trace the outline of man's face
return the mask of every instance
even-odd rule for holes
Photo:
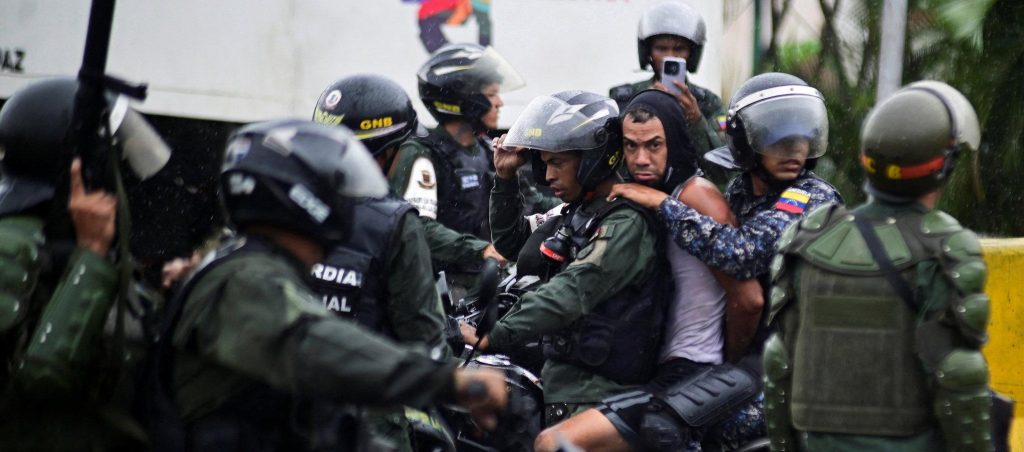
[[[555,196],[567,203],[578,200],[582,195],[582,186],[578,183],[577,174],[580,162],[580,155],[576,152],[564,152],[556,153],[541,151],[539,156],[546,165],[545,179],[549,184]]]
[[[792,181],[798,177],[806,162],[809,151],[809,141],[801,137],[787,138],[767,147],[761,155],[761,161],[766,171],[776,179],[782,181]]]
[[[653,61],[653,68],[659,79],[663,59],[667,56],[689,59],[691,52],[690,42],[684,38],[672,35],[658,35],[650,39],[651,56]]]
[[[485,85],[481,92],[487,97],[491,104],[491,109],[481,117],[482,124],[489,129],[494,130],[498,128],[499,110],[504,104],[499,94],[499,84],[493,84]]]
[[[641,123],[634,122],[632,116],[627,114],[623,122],[624,155],[628,171],[636,182],[646,185],[654,185],[663,179],[667,168],[668,152],[663,125],[658,117],[652,117]]]

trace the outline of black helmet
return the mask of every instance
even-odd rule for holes
[[[75,134],[72,125],[78,81],[65,77],[45,80],[33,83],[13,94],[0,112],[0,214],[23,211],[51,199],[57,186],[67,174],[75,144]],[[136,175],[143,179],[153,175],[166,164],[170,155],[169,149],[140,115],[129,107],[127,98],[107,96],[108,103],[106,113],[107,125],[117,139],[122,157]]]
[[[325,244],[346,238],[350,229],[352,206],[348,198],[365,196],[380,197],[387,193],[387,184],[378,166],[364,146],[343,126],[328,126],[301,120],[280,120],[249,125],[235,132],[229,140],[221,173],[221,194],[230,222],[238,228],[253,224],[274,226],[296,233]]]
[[[828,139],[828,121],[826,108],[822,94],[794,75],[779,73],[765,73],[750,78],[734,94],[727,114],[726,133],[727,145],[710,151],[703,156],[706,160],[730,170],[751,170],[759,165],[755,155],[769,153],[772,145],[793,137],[802,137],[810,143],[807,158],[808,166],[826,152]]]
[[[475,129],[483,129],[479,119],[491,109],[491,101],[480,91],[489,84],[499,84],[502,91],[514,90],[524,85],[523,80],[506,60],[492,48],[469,43],[447,44],[433,53],[417,74],[419,95],[422,101],[432,116],[440,122],[455,118],[466,119]]]
[[[546,169],[538,151],[558,152],[581,151],[581,159],[576,179],[587,192],[613,174],[622,160],[622,146],[621,133],[617,117],[618,113],[617,103],[608,97],[585,91],[571,90],[560,92],[550,96],[540,96],[530,102],[511,127],[503,143],[504,146],[527,148],[533,150],[532,160],[534,177],[539,184],[548,185],[545,179]]]
[[[660,35],[666,35],[679,36],[691,42],[690,56],[687,60],[687,70],[692,73],[698,69],[706,39],[706,25],[701,15],[694,9],[688,5],[674,2],[666,2],[654,6],[646,10],[641,17],[638,30],[637,44],[640,68],[645,70],[652,62],[650,39]]]
[[[867,177],[867,191],[877,197],[893,201],[907,201],[934,190],[945,184],[953,168],[961,150],[976,151],[980,144],[980,126],[974,109],[962,93],[944,83],[935,81],[921,81],[906,86],[878,105],[869,113],[864,123],[861,136],[862,143],[861,162]]]
[[[416,112],[407,94],[398,84],[386,78],[376,75],[354,75],[334,82],[325,89],[317,102],[313,115],[313,121],[328,125],[343,125],[349,128],[374,156],[401,143],[418,127]]]

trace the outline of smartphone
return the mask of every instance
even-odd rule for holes
[[[669,92],[675,95],[682,95],[681,90],[672,81],[676,80],[685,85],[686,81],[686,60],[682,58],[665,56],[662,61],[661,74],[661,82]]]

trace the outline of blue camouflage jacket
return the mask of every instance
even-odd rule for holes
[[[729,183],[724,194],[740,225],[736,227],[720,224],[670,196],[660,204],[659,213],[669,230],[669,235],[679,246],[711,267],[716,268],[738,279],[748,279],[768,273],[778,239],[787,226],[818,206],[830,203],[843,203],[842,197],[834,187],[809,171],[804,171],[795,182],[780,192],[771,192],[761,196],[754,196],[749,172],[738,176]]]

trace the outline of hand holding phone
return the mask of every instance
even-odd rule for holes
[[[678,81],[685,86],[686,80],[686,60],[682,58],[665,56],[662,61],[662,65],[660,75],[660,81],[671,94],[678,96],[682,94],[681,90],[672,81]]]

